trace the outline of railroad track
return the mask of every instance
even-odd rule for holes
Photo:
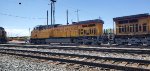
[[[129,59],[121,58],[105,57],[94,56],[84,55],[74,54],[60,53],[44,52],[40,51],[26,50],[10,49],[0,49],[0,53],[5,54],[20,56],[27,57],[42,59],[49,60],[57,61],[62,62],[70,63],[79,64],[91,66],[100,67],[108,68],[113,69],[121,70],[142,71],[150,71],[150,62],[149,60],[145,60]]]
[[[134,45],[85,45],[71,44],[50,44],[52,46],[82,46],[95,47],[109,47],[114,48],[112,47],[117,48],[115,47],[120,48],[143,48],[150,49],[150,46],[142,45],[144,46]],[[7,44],[1,44],[0,46],[14,46],[18,45],[16,46],[29,45],[35,45],[33,44],[28,44],[24,43],[26,44],[16,43],[17,44],[13,43],[9,43]],[[49,46],[49,44],[40,44],[41,45]]]
[[[30,45],[32,46],[18,45],[0,45],[0,47],[14,47],[27,48],[31,48],[46,49],[51,49],[66,50],[72,50],[87,51],[91,51],[102,52],[117,53],[126,53],[141,54],[150,54],[150,49],[134,49],[132,48],[133,49],[128,48],[130,49],[126,48],[127,49],[121,48],[82,48],[77,46],[75,47],[61,46],[63,47],[51,46],[38,46]]]

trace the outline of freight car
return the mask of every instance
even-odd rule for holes
[[[146,14],[141,14],[126,16],[113,18],[114,21],[116,25],[116,31],[114,40],[116,44],[121,45],[129,44],[132,45],[141,45],[145,44],[150,45],[150,16],[147,12]]]
[[[58,24],[52,25],[42,25],[35,27],[31,33],[31,38],[30,42],[34,44],[41,44],[58,43],[68,43],[85,44],[101,44],[105,40],[108,38],[105,38],[101,35],[103,35],[103,24],[104,24],[103,20],[97,19],[93,20],[89,20],[85,21],[75,22],[69,25],[62,25]]]
[[[6,33],[6,32],[3,27],[0,27],[0,44],[5,43],[7,42]]]

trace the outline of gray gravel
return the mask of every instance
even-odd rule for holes
[[[4,54],[0,54],[0,71],[103,71],[108,70],[106,69],[105,69],[97,67],[91,67],[83,65],[74,64],[64,63],[49,61],[44,60],[40,60],[33,58],[23,57],[15,56]],[[108,69],[110,71],[116,71],[112,69],[110,70]]]
[[[85,51],[73,50],[65,50],[51,49],[42,49],[38,48],[40,49],[34,48],[18,48],[17,46],[17,49],[23,50],[27,50],[38,51],[47,52],[62,53],[74,54],[85,55],[97,56],[104,57],[111,57],[120,58],[135,59],[146,60],[150,60],[150,55],[148,54],[137,54],[123,53],[116,53],[102,52],[98,52],[92,51],[94,52],[89,51]],[[16,48],[1,47],[1,48],[8,49],[16,49]]]
[[[65,68],[61,67],[57,67],[59,66],[49,64],[45,62],[34,62],[39,60],[35,59],[27,58],[23,58],[14,56],[7,55],[9,56],[3,55],[1,53],[0,60],[0,70],[3,71],[68,71],[67,68],[63,67]]]

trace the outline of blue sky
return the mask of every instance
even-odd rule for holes
[[[69,12],[69,23],[71,23],[71,21],[77,21],[76,14],[75,10],[79,9],[79,20],[82,21],[86,20],[97,19],[98,19],[100,16],[103,21],[104,19],[105,25],[104,23],[104,28],[112,28],[113,26],[113,22],[112,18],[117,17],[131,15],[145,13],[150,13],[150,0],[57,0],[56,7],[56,23],[59,24],[66,24],[66,11],[68,8]],[[0,0],[0,26],[4,27],[8,33],[7,32],[8,36],[18,36],[29,35],[29,28],[31,28],[31,30],[37,25],[45,25],[46,23],[46,11],[49,10],[49,24],[50,22],[50,5],[48,5],[50,2],[50,0]],[[23,4],[19,5],[19,3],[20,2]]]

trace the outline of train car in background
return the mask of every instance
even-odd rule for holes
[[[36,44],[41,44],[58,43],[68,43],[85,44],[101,44],[105,39],[102,38],[103,32],[103,24],[104,24],[103,20],[97,19],[93,20],[91,20],[76,22],[69,25],[62,25],[58,24],[52,25],[42,25],[35,27],[33,31],[31,33],[31,43]]]
[[[3,27],[0,27],[0,44],[8,42],[7,41],[6,32]]]
[[[116,25],[115,41],[116,44],[126,44],[137,45],[141,45],[145,44],[150,45],[150,15],[148,14],[137,14],[139,15],[134,15],[119,17],[113,18],[114,21]]]

